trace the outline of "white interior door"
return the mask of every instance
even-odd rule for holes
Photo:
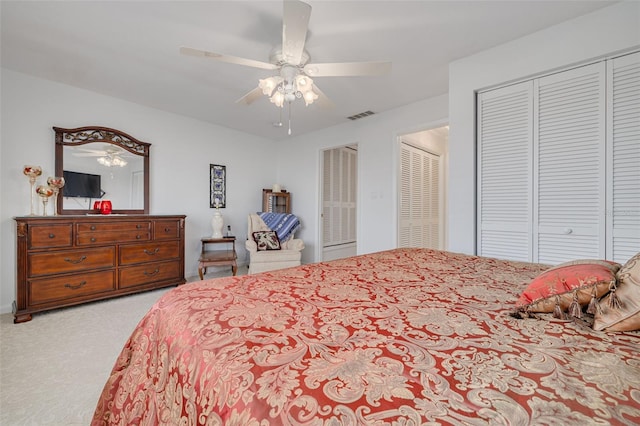
[[[322,171],[323,175],[322,184],[321,228],[322,246],[322,260],[331,260],[355,255],[357,251],[356,244],[356,237],[357,181],[357,147],[349,146],[325,150],[322,155],[323,160]]]

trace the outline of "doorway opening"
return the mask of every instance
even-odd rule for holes
[[[356,255],[357,195],[357,144],[324,150],[322,154],[321,212],[320,235],[321,240],[320,261],[327,261]]]
[[[446,171],[449,129],[447,125],[433,129],[404,135],[399,138],[400,144],[400,150],[398,220],[397,247],[413,247],[439,249],[446,249],[446,190],[447,186],[446,177]]]

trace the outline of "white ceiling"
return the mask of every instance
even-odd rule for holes
[[[75,86],[276,140],[286,138],[286,125],[278,129],[271,124],[278,121],[280,110],[264,98],[248,106],[237,105],[235,101],[257,86],[258,79],[272,75],[267,71],[179,54],[179,46],[187,46],[267,62],[271,49],[281,42],[282,1],[3,1],[1,5],[1,67]],[[352,1],[331,1],[309,0],[312,10],[306,47],[313,62],[392,61],[391,75],[380,77],[317,77],[314,82],[336,105],[331,109],[322,109],[317,103],[306,108],[301,100],[294,103],[292,123],[294,136],[345,122],[346,117],[369,110],[379,113],[423,99],[448,93],[448,64],[452,61],[609,5],[613,1]]]

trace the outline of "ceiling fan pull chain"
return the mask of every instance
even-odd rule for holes
[[[289,114],[288,121],[288,135],[291,135],[292,131],[291,130],[291,102],[289,102],[288,105],[288,116]]]

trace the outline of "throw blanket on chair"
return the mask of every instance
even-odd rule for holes
[[[291,214],[279,213],[257,212],[260,217],[271,230],[275,231],[280,241],[284,242],[292,238],[294,234],[301,226],[299,219],[295,215]]]

